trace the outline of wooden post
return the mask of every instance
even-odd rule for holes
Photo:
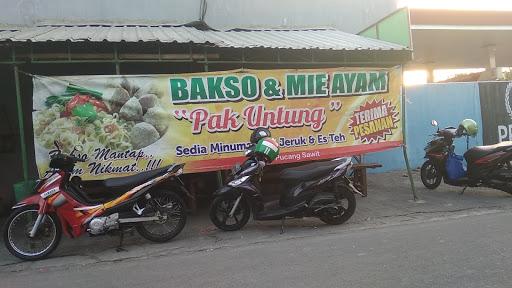
[[[28,175],[28,165],[26,144],[25,139],[24,122],[22,100],[19,76],[18,66],[15,64],[13,69],[15,81],[16,99],[17,111],[19,131],[21,154],[22,168],[24,185],[25,189],[30,189],[27,187]],[[14,51],[14,46],[13,49]]]

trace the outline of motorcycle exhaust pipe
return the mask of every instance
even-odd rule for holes
[[[166,219],[166,217],[160,217],[155,216],[151,217],[143,217],[125,218],[121,218],[117,221],[121,224],[124,223],[129,223],[144,222],[155,221],[159,220]]]
[[[498,180],[491,180],[485,185],[491,188],[503,191],[508,193],[512,193],[512,183],[504,181]]]

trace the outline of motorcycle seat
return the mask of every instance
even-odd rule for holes
[[[163,175],[172,165],[140,173],[133,175],[122,177],[111,178],[102,180],[91,180],[81,181],[81,184],[86,187],[99,187],[111,189],[124,188],[131,188],[141,184],[153,178]]]
[[[148,181],[152,178],[155,178],[162,175],[166,173],[169,168],[174,165],[170,165],[161,168],[144,172],[129,176],[112,178],[103,180],[103,185],[108,188],[125,187],[134,187]]]
[[[82,180],[75,176],[71,180],[71,181],[82,196],[89,202],[105,202],[120,196],[132,188],[148,181],[153,178],[163,175],[171,166],[167,166],[161,168],[144,172],[129,176],[113,178],[101,180]]]
[[[91,197],[88,192],[88,191],[83,189],[83,187],[79,186],[76,180],[69,184],[66,188],[67,193],[71,194],[77,201],[83,204],[91,206],[95,206],[112,200],[120,196],[115,193],[109,191],[104,193],[99,197]]]
[[[173,164],[165,167],[136,174],[136,175],[100,180],[89,180],[83,181],[79,176],[73,176],[67,188],[67,192],[74,196],[75,199],[84,204],[92,206],[102,204],[117,198],[125,193],[130,189],[146,182],[153,178],[163,175]]]
[[[481,158],[494,153],[506,150],[507,149],[512,149],[512,141],[506,141],[494,145],[478,146],[474,147],[470,149],[464,154],[464,158],[466,159],[467,163],[472,163]]]
[[[297,167],[287,168],[281,171],[280,175],[280,179],[292,181],[298,181],[296,180],[304,181],[313,180],[325,175],[341,164],[347,160],[341,159],[342,160],[316,162],[299,166]]]

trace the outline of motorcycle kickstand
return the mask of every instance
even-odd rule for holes
[[[122,230],[120,230],[120,241],[118,247],[116,247],[116,252],[125,252],[128,251],[121,246],[123,246],[124,236],[124,231]]]
[[[281,229],[280,234],[284,234],[284,228],[285,218],[284,216],[281,220]]]
[[[465,191],[468,187],[469,186],[465,186],[462,190],[463,191],[459,192],[459,195],[463,195]]]

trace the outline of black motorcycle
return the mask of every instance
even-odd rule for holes
[[[468,136],[460,125],[459,128],[449,127],[442,129],[438,128],[432,140],[428,142],[425,148],[424,147],[426,160],[421,167],[421,180],[425,187],[429,189],[434,189],[438,187],[443,180],[448,185],[465,187],[461,192],[461,195],[467,187],[487,187],[503,191],[512,194],[512,166],[510,161],[512,160],[512,142],[508,141],[493,145],[481,146],[474,147],[466,151],[463,155],[467,163],[466,175],[455,179],[450,179],[446,166],[448,159],[454,150],[453,142],[455,138],[466,137],[466,143],[468,143]],[[437,121],[433,120],[431,125],[438,127]]]
[[[279,184],[277,190],[280,194],[280,200],[264,203],[262,194],[262,190],[267,191],[277,191],[264,186],[262,179],[264,167],[269,163],[264,158],[257,154],[250,148],[245,153],[247,160],[240,166],[236,166],[232,171],[232,180],[214,193],[214,199],[210,211],[210,220],[219,228],[226,231],[233,231],[241,229],[248,221],[252,212],[254,220],[280,220],[284,221],[286,217],[298,218],[307,217],[317,217],[327,224],[336,225],[344,223],[354,214],[356,207],[355,193],[361,194],[347,177],[352,165],[351,158],[341,158],[328,161],[315,162],[297,167],[284,169],[278,175]]]

